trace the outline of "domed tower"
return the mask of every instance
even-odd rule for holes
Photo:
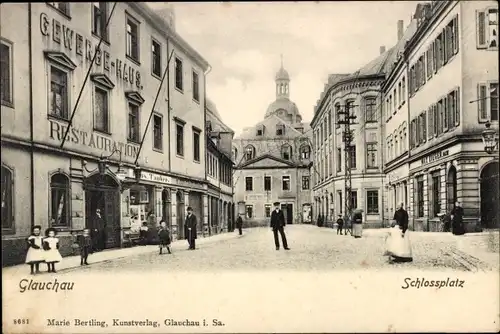
[[[284,69],[283,64],[283,55],[281,55],[281,66],[277,73],[276,74],[275,78],[276,86],[276,99],[282,98],[284,97],[289,98],[289,90],[290,78],[288,72]]]

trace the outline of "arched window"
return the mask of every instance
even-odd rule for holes
[[[301,145],[300,151],[301,159],[310,159],[311,149],[309,145],[303,145],[302,147]]]
[[[67,176],[61,173],[56,173],[51,178],[51,182],[50,186],[51,190],[51,215],[50,226],[55,227],[70,227],[69,202],[70,198],[69,197],[70,193],[69,186],[69,180]]]
[[[2,201],[1,212],[2,226],[2,230],[11,230],[14,228],[13,205],[13,173],[7,168],[1,165],[1,191]]]
[[[282,159],[287,160],[291,160],[292,156],[292,148],[290,145],[286,144],[283,144],[281,148],[281,155]]]
[[[245,158],[247,161],[255,158],[255,147],[251,145],[247,145],[245,149]]]

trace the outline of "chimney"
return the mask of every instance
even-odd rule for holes
[[[386,48],[385,46],[380,46],[380,54],[381,56],[384,52],[385,54]]]
[[[400,41],[402,39],[404,31],[404,21],[402,20],[398,20],[397,27],[397,40]]]

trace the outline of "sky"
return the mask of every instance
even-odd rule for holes
[[[284,66],[290,75],[290,99],[296,103],[305,123],[312,119],[315,106],[330,73],[352,73],[378,56],[381,46],[391,47],[397,42],[397,20],[403,20],[406,28],[417,5],[416,1],[341,1],[336,2],[244,2],[230,3],[208,2],[188,3],[184,2],[172,3],[176,19],[176,31],[210,63],[212,70],[207,77],[207,97],[215,103],[224,122],[236,132],[236,137],[244,129],[263,120],[267,108],[275,99],[275,75],[280,67],[282,53]],[[148,3],[152,8],[162,9],[167,3]]]

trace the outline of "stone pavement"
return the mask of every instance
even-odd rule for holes
[[[153,253],[157,253],[159,249],[157,245],[148,245],[146,246],[136,246],[125,248],[111,249],[91,254],[88,259],[89,265],[121,259],[143,254]],[[226,240],[234,239],[240,237],[237,232],[228,232],[208,237],[196,239],[196,246],[219,242]],[[61,263],[56,264],[56,270],[59,271],[80,267],[80,255],[76,256],[70,256],[64,257]],[[2,274],[10,276],[21,276],[29,274],[29,266],[25,264],[20,264],[18,265],[2,268]],[[174,251],[186,249],[188,245],[186,240],[179,240],[172,242],[171,249]],[[42,263],[40,266],[42,272],[46,271],[46,265]]]

